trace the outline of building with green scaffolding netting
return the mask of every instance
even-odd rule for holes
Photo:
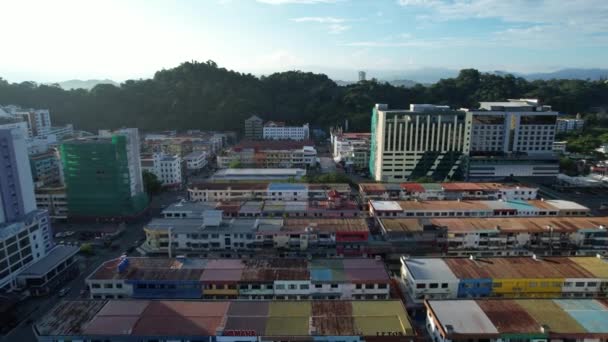
[[[126,218],[136,216],[146,209],[148,202],[148,198],[143,189],[139,160],[138,135],[136,129],[124,129],[113,133],[107,132],[101,136],[67,141],[61,145],[61,156],[67,190],[67,199],[69,216],[75,218]]]

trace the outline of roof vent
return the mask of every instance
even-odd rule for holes
[[[603,225],[599,225],[598,229],[599,228],[601,230],[605,230],[606,228],[607,227]]]
[[[475,256],[471,254],[470,256],[469,254],[469,260],[475,260]]]
[[[550,331],[550,329],[548,325],[544,324],[542,324],[540,328],[540,332],[546,334],[548,334]]]
[[[539,259],[536,254],[532,254],[532,258],[533,260],[538,261]]]

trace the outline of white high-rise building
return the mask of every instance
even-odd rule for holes
[[[401,182],[426,177],[441,181],[453,178],[459,178],[463,174],[469,149],[471,115],[465,112],[452,110],[448,107],[425,104],[411,104],[409,110],[389,110],[387,104],[376,104],[373,110],[371,135],[370,173],[376,181],[395,182]]]
[[[181,186],[182,182],[182,159],[177,155],[171,155],[160,152],[148,154],[141,158],[142,170],[152,173],[156,176],[163,186],[172,187]]]
[[[41,210],[37,210],[31,173],[26,144],[26,137],[21,129],[0,129],[0,269],[0,290],[9,290],[15,287],[17,275],[26,268],[46,256],[47,252],[52,248],[52,235],[49,223],[48,212]]]

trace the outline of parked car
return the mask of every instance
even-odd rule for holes
[[[66,288],[68,287],[60,289],[58,295],[60,296],[58,297],[63,297],[69,293],[70,292],[70,288]]]

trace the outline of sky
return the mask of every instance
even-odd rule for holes
[[[13,82],[23,81],[54,82],[72,79],[112,79],[116,81],[152,77],[155,71],[174,67],[185,61],[195,60],[202,61],[213,60],[222,67],[257,74],[296,69],[326,73],[335,78],[356,78],[356,70],[366,70],[370,76],[381,70],[413,70],[424,68],[443,68],[456,69],[471,67],[481,70],[505,70],[513,72],[546,72],[568,67],[587,68],[608,68],[608,0],[102,0],[18,0],[0,0],[0,43],[0,77]]]

